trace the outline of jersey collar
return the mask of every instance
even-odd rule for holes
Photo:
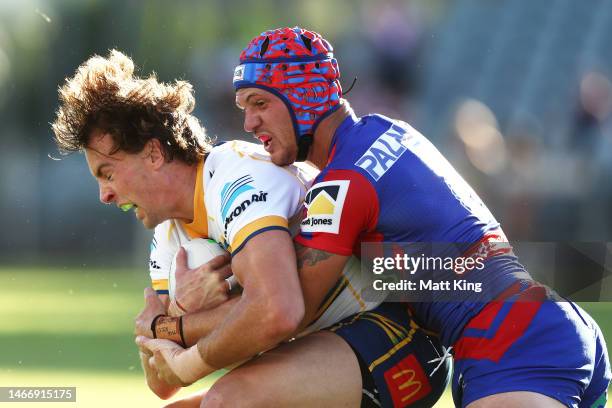
[[[328,164],[332,157],[335,152],[336,142],[337,144],[338,135],[345,133],[359,121],[359,118],[355,114],[355,113],[351,111],[348,116],[344,119],[336,129],[329,148],[328,155]]]
[[[201,160],[198,164],[196,182],[194,192],[193,205],[194,211],[192,223],[182,223],[183,227],[191,238],[208,237],[208,220],[204,197],[203,172],[204,164],[204,160]]]

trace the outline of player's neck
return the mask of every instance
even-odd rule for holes
[[[199,165],[188,165],[178,161],[169,162],[170,168],[166,180],[167,192],[171,201],[171,208],[172,218],[183,220],[190,223],[193,220],[194,212],[194,197],[196,189],[197,171]]]
[[[336,130],[339,126],[353,111],[349,104],[346,100],[341,99],[338,109],[323,120],[318,126],[314,134],[314,140],[309,152],[308,159],[312,164],[321,170],[327,164],[330,146]]]

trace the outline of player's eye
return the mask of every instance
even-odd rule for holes
[[[265,101],[263,100],[257,100],[255,103],[255,105],[259,108],[263,108],[265,105]]]
[[[105,178],[107,181],[112,181],[112,173],[111,175],[110,173],[106,175]]]

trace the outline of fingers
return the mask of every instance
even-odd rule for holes
[[[148,304],[153,300],[152,298],[158,299],[158,297],[155,291],[150,287],[146,287],[144,290],[144,295],[145,303]]]
[[[176,349],[182,349],[182,347],[170,340],[164,339],[151,339],[144,336],[136,336],[135,342],[138,346],[153,353],[158,352],[163,352],[168,351],[172,353]]]
[[[205,271],[214,272],[219,272],[222,268],[224,274],[231,274],[231,257],[229,253],[226,253],[215,257],[203,264],[193,269],[200,269]],[[182,246],[177,253],[176,258],[176,273],[181,274],[190,269],[189,268],[187,262],[187,253]]]
[[[155,290],[150,287],[146,287],[144,292],[145,300],[145,310],[149,309],[150,310],[158,310],[162,315],[165,311],[164,305]],[[150,308],[153,307],[153,309]]]
[[[149,364],[153,367],[157,369],[159,369],[161,365],[161,364],[165,362],[165,360],[161,351],[157,350],[156,350],[149,359]]]
[[[225,279],[230,277],[233,276],[233,273],[230,265],[227,265],[221,268],[214,272],[218,273],[221,278]]]
[[[150,356],[148,362],[149,366],[156,370],[157,370],[157,368],[155,362],[155,356],[153,355]],[[158,378],[163,379],[160,376],[159,372],[158,374]]]
[[[188,267],[187,258],[187,254],[184,248],[180,247],[175,257],[176,269],[176,273],[179,274],[189,269]]]
[[[230,265],[231,258],[229,254],[224,254],[211,259],[210,261],[202,265],[198,269],[205,273],[213,273],[218,274],[220,278],[224,279],[232,275],[231,264]]]
[[[216,270],[223,267],[231,261],[231,257],[228,252],[227,254],[220,255],[213,258],[208,262],[203,265],[208,265],[211,269]]]
[[[167,342],[174,344],[174,343],[168,340],[162,339],[151,339],[144,336],[138,336],[135,338],[135,342],[139,348],[141,348],[144,352],[148,354],[152,354],[163,349],[168,347]]]
[[[229,264],[231,260],[231,257],[229,253],[226,253],[215,257],[206,263],[199,266],[201,267],[205,265],[212,270],[216,270],[225,266]],[[181,246],[177,252],[175,261],[176,265],[176,272],[181,273],[185,271],[190,269],[188,265],[187,251]]]
[[[135,341],[136,344],[139,351],[139,354],[148,356],[152,355],[152,352],[145,347],[143,346],[137,341],[138,337],[143,337],[147,338],[144,336],[137,336],[134,341]]]
[[[180,380],[172,371],[168,366],[163,354],[159,352],[155,352],[154,356],[149,359],[149,364],[152,369],[156,371],[158,379],[168,384],[173,385],[178,385],[182,386],[187,384],[183,384]]]
[[[143,352],[147,354],[152,354],[152,350],[149,348],[148,343],[149,340],[153,340],[143,336],[138,335],[135,339],[135,342],[139,349]]]
[[[168,314],[173,317],[176,317],[181,316],[189,312],[180,305],[178,303],[177,299],[173,299],[170,303],[168,307]]]

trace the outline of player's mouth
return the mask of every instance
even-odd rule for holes
[[[144,216],[143,210],[139,208],[138,205],[131,203],[124,203],[126,204],[119,205],[119,207],[122,211],[127,212],[133,209],[135,215],[137,219],[141,220]]]
[[[269,150],[272,138],[270,136],[266,135],[259,135],[255,137],[263,144],[265,150],[269,153]]]
[[[133,209],[135,210],[139,207],[138,206],[132,203],[127,203],[119,205],[119,207],[122,211],[127,212]]]

